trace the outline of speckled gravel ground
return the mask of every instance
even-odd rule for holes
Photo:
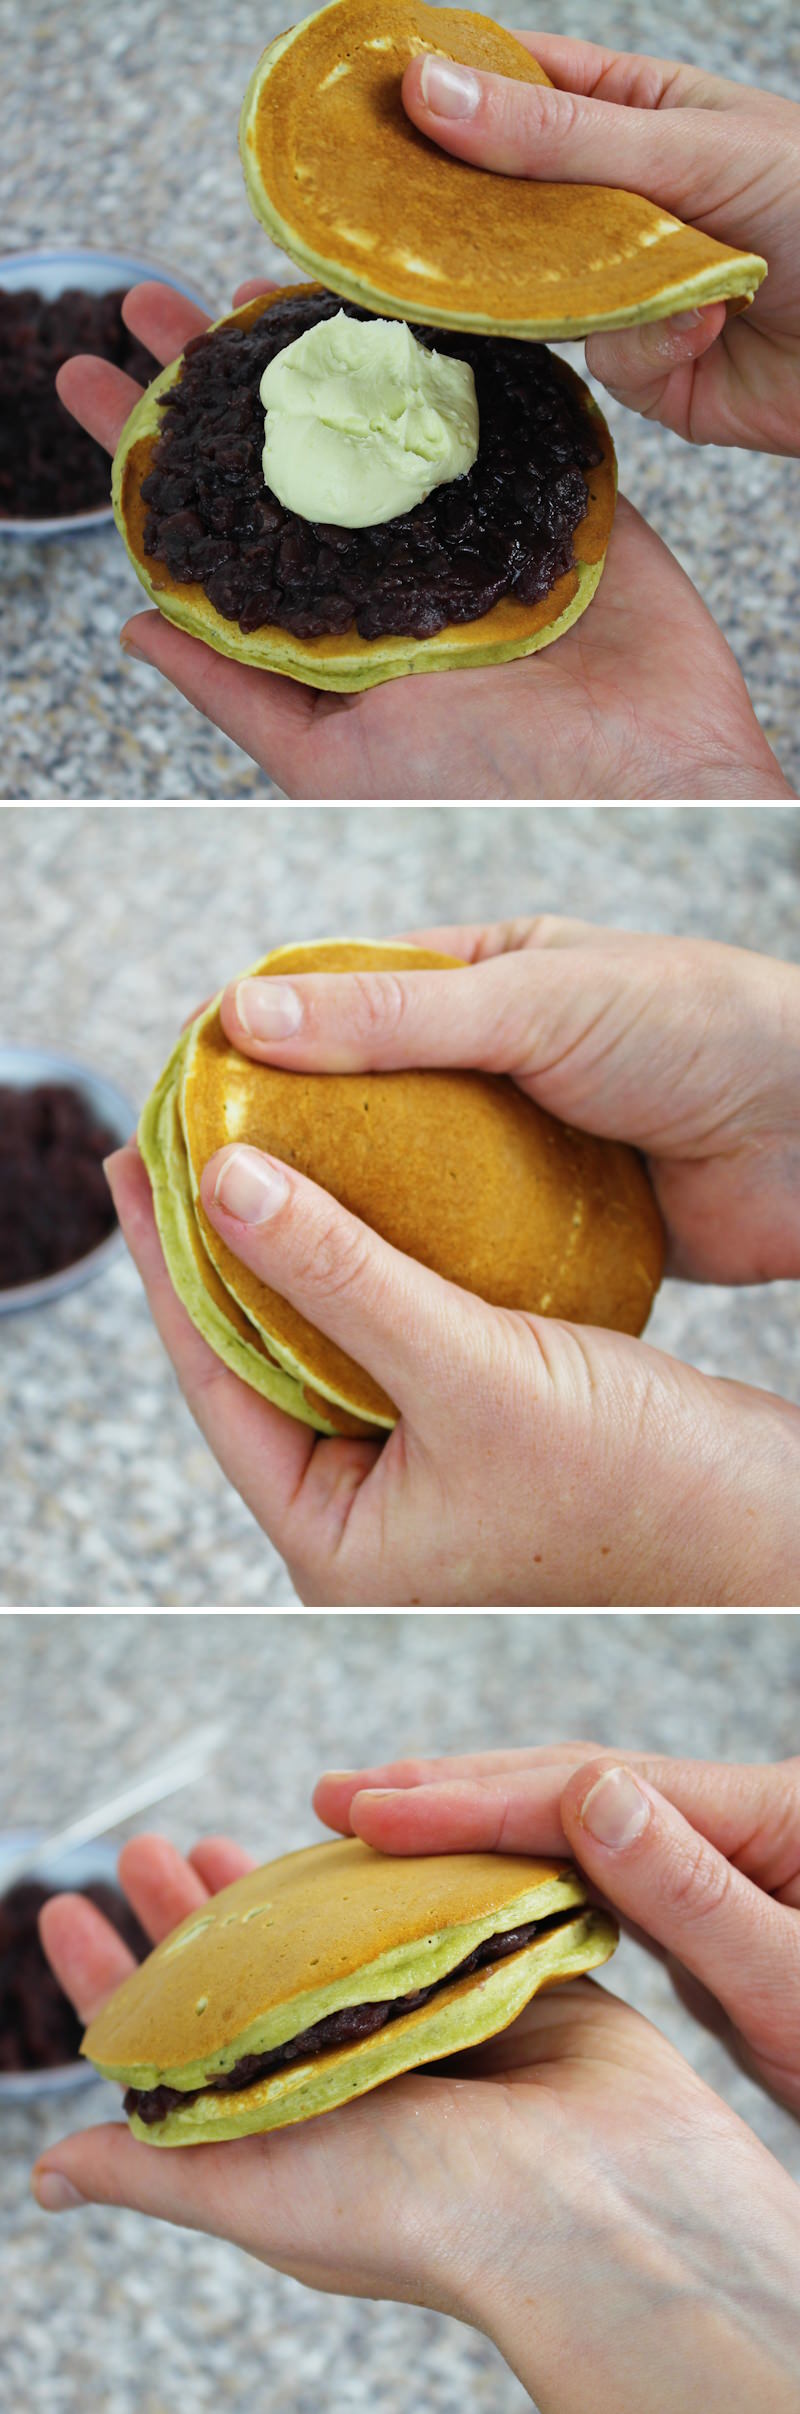
[[[2,1821],[55,1824],[161,1755],[180,1734],[213,1711],[227,1723],[227,1744],[208,1779],[149,1818],[185,1849],[198,1833],[230,1830],[266,1858],[321,1837],[308,1801],[318,1770],[400,1752],[461,1751],[585,1734],[604,1744],[731,1759],[781,1758],[796,1749],[800,1624],[795,1617],[374,1617],[368,1614],[295,1619],[63,1618],[0,1619]],[[4,2277],[0,2335],[0,2393],[16,2414],[228,2414],[453,2414],[524,2414],[531,2402],[485,2340],[446,2318],[409,2307],[313,2295],[209,2239],[173,2229],[149,2230],[136,2215],[95,2208],[59,2221],[42,2217],[26,2193],[34,2155],[71,2127],[115,2116],[117,2092],[99,2084],[74,2104],[1,2108],[0,2209]],[[659,1959],[626,1937],[604,1981],[650,2016],[800,2179],[797,2124],[764,2098],[680,2003]],[[576,2353],[587,2349],[577,2318]]]
[[[229,975],[281,940],[344,933],[381,936],[427,923],[548,908],[634,928],[684,930],[793,958],[800,946],[800,812],[795,808],[438,808],[114,808],[7,808],[0,816],[0,884],[6,907],[0,971],[0,1036],[61,1046],[102,1069],[140,1106],[185,1015]],[[29,1605],[279,1606],[295,1599],[285,1571],[212,1461],[189,1418],[158,1342],[134,1270],[122,1254],[102,1277],[49,1309],[6,1319],[0,1361],[0,1457],[5,1464],[0,1600]],[[797,1289],[787,1284],[734,1292],[670,1283],[657,1301],[649,1338],[711,1371],[743,1377],[791,1397],[797,1392]]]
[[[283,0],[229,1],[223,23],[211,0],[123,0],[111,11],[103,0],[25,13],[16,0],[0,0],[5,106],[0,215],[8,248],[68,241],[139,249],[185,274],[220,312],[243,277],[287,269],[251,217],[236,154],[239,104],[255,58],[286,22]],[[119,656],[117,629],[143,597],[114,530],[46,544],[0,543],[0,584],[7,692],[0,719],[4,792],[13,797],[262,797],[277,793],[245,757],[147,669]],[[797,465],[741,452],[698,451],[610,405],[625,489],[669,542],[724,629],[741,664],[763,727],[789,778],[800,783],[796,634],[800,605]],[[667,25],[654,0],[610,0],[602,19],[602,37],[619,47],[685,58],[744,82],[800,93],[800,45],[790,0],[734,0],[722,16],[700,20],[692,0],[675,0]],[[580,0],[565,0],[549,23],[568,33],[599,32]],[[506,0],[490,12],[514,27],[531,23],[528,0]]]

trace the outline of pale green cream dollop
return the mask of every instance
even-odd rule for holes
[[[266,484],[284,507],[309,520],[355,528],[387,522],[417,505],[438,485],[466,474],[477,457],[480,421],[473,374],[469,364],[421,345],[403,320],[360,321],[341,312],[315,325],[274,357],[262,376],[259,395],[266,410],[263,468]]]

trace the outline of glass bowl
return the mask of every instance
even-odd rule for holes
[[[13,293],[32,287],[51,300],[70,287],[78,287],[97,295],[152,279],[167,284],[206,311],[207,301],[187,279],[159,262],[117,252],[91,248],[45,246],[22,251],[0,254],[0,288]],[[61,536],[104,526],[114,520],[110,501],[84,511],[46,519],[0,518],[0,536],[34,539]]]
[[[17,1047],[0,1045],[0,1083],[27,1089],[41,1082],[65,1082],[76,1089],[93,1115],[111,1130],[120,1146],[129,1138],[137,1119],[136,1110],[122,1092],[105,1075],[59,1051],[38,1047]],[[99,1244],[71,1264],[39,1279],[0,1290],[0,1315],[43,1306],[77,1288],[103,1270],[124,1244],[117,1226]]]

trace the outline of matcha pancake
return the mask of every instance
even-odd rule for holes
[[[116,522],[141,583],[165,616],[225,654],[332,691],[353,691],[412,672],[473,667],[533,653],[563,634],[590,602],[602,572],[615,505],[615,459],[610,433],[587,388],[571,369],[541,347],[414,329],[421,347],[465,361],[475,380],[480,426],[477,457],[467,473],[439,482],[423,501],[374,526],[343,526],[312,520],[283,505],[265,481],[265,416],[259,384],[270,363],[316,326],[342,312],[361,323],[367,315],[318,287],[293,287],[243,305],[198,339],[149,386],[123,429],[114,462],[112,488]]]
[[[505,1078],[474,1073],[429,1071],[338,1075],[285,1072],[242,1056],[224,1037],[217,999],[183,1036],[142,1115],[139,1144],[151,1178],[157,1221],[173,1285],[210,1345],[256,1389],[322,1431],[376,1430],[396,1422],[394,1405],[373,1378],[239,1261],[207,1220],[198,1195],[201,1171],[218,1148],[238,1140],[265,1149],[311,1177],[400,1250],[497,1305],[640,1332],[662,1272],[661,1222],[640,1159],[629,1147],[575,1131],[547,1114]],[[252,969],[265,976],[290,977],[293,973],[452,968],[453,959],[395,943],[331,942],[277,949]]]
[[[412,124],[401,105],[401,79],[411,59],[426,51],[527,83],[550,83],[525,47],[489,18],[467,11],[425,6],[424,0],[335,0],[273,41],[253,72],[240,121],[240,147],[250,204],[270,235],[302,269],[375,312],[451,328],[529,338],[566,338],[665,316],[722,298],[752,299],[767,270],[763,258],[729,248],[638,195],[611,187],[546,183],[488,173],[443,153]]]
[[[613,1952],[618,1933],[611,1917],[587,1906],[585,1882],[576,1868],[556,1862],[482,1853],[418,1858],[383,1856],[353,1838],[302,1849],[247,1874],[191,1914],[128,1978],[89,2027],[80,2050],[103,2075],[126,2086],[125,2107],[136,2135],[156,2145],[191,2145],[267,2131],[325,2112],[397,2075],[481,2042],[506,2026],[539,1990],[597,1967]]]

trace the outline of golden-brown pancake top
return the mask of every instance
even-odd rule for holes
[[[294,1999],[344,1981],[388,1952],[413,1946],[443,1930],[502,1914],[518,1899],[542,1887],[543,1914],[586,1898],[580,1873],[562,1863],[513,1855],[471,1853],[418,1858],[380,1855],[357,1839],[340,1839],[300,1850],[250,1872],[193,1912],[124,1983],[92,2023],[83,2042],[90,2060],[125,2071],[150,2062],[159,2069],[178,2068],[231,2046],[252,2023]]]

